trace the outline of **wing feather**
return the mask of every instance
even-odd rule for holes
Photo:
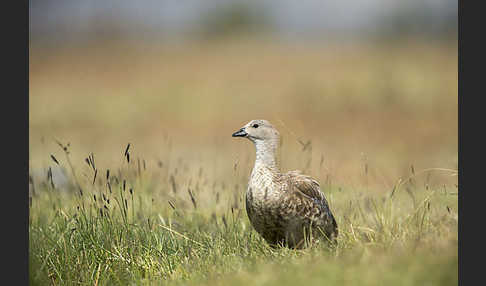
[[[296,190],[308,197],[315,200],[327,202],[320,188],[320,184],[316,180],[311,177],[307,175],[302,174],[298,169],[294,171],[290,171],[284,174],[288,177],[288,181],[291,188]]]
[[[292,197],[301,197],[300,201],[302,205],[302,207],[299,213],[312,220],[318,225],[323,224],[326,234],[333,239],[337,236],[338,231],[337,228],[337,224],[327,202],[323,192],[321,191],[319,183],[314,179],[308,175],[304,175],[299,171],[291,171],[284,174],[287,178],[289,186],[289,195]],[[320,220],[316,218],[321,217]]]

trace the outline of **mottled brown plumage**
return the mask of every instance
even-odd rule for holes
[[[337,225],[324,194],[322,193],[318,182],[309,176],[303,174],[299,171],[292,171],[282,174],[277,166],[275,156],[280,137],[278,132],[267,120],[252,120],[238,131],[234,133],[232,137],[246,137],[254,143],[256,148],[256,154],[255,165],[251,173],[246,196],[246,208],[249,219],[256,231],[272,246],[281,244],[293,248],[301,248],[306,246],[306,242],[322,240],[335,242],[338,232]]]

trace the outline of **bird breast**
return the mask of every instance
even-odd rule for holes
[[[273,179],[274,175],[271,171],[263,167],[261,168],[255,168],[252,172],[250,180],[248,186],[247,194],[251,197],[253,202],[257,204],[262,204],[269,203],[276,200],[279,196],[278,187],[275,183]]]

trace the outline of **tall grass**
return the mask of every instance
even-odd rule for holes
[[[196,174],[175,174],[165,177],[159,176],[166,167],[140,170],[136,161],[128,159],[131,153],[127,147],[121,166],[116,170],[101,171],[102,163],[95,160],[94,154],[89,154],[82,166],[75,165],[85,176],[77,180],[72,166],[68,185],[53,186],[52,174],[35,183],[35,194],[31,194],[31,202],[29,224],[30,280],[32,284],[62,284],[103,285],[107,284],[200,283],[228,285],[293,283],[303,280],[316,285],[326,281],[331,285],[387,285],[391,283],[410,285],[428,283],[440,285],[457,283],[457,191],[444,189],[443,184],[426,188],[417,187],[419,172],[411,175],[406,183],[400,181],[387,194],[368,193],[361,189],[328,187],[323,189],[329,199],[340,229],[339,244],[335,248],[321,243],[303,251],[270,248],[249,224],[242,201],[244,174],[235,175],[227,186],[218,186],[213,177],[205,174],[203,165]],[[69,162],[70,150],[65,149],[66,159],[52,158],[53,164],[66,168],[62,162]],[[183,175],[194,184],[189,188],[180,183]],[[454,170],[441,170],[450,175],[455,175]],[[154,190],[156,185],[163,186],[161,190]]]

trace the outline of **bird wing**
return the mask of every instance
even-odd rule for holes
[[[327,203],[327,202],[321,190],[318,182],[310,176],[302,174],[302,172],[298,170],[293,170],[295,171],[290,171],[284,174],[288,177],[288,181],[290,185],[289,188],[295,190],[312,199],[313,199]]]
[[[333,239],[337,236],[338,232],[337,228],[337,224],[330,209],[327,201],[323,193],[320,189],[319,183],[314,179],[308,175],[304,175],[299,171],[291,171],[284,174],[288,183],[288,194],[287,199],[297,205],[295,209],[299,215],[306,217],[318,225],[323,225],[327,236]]]

